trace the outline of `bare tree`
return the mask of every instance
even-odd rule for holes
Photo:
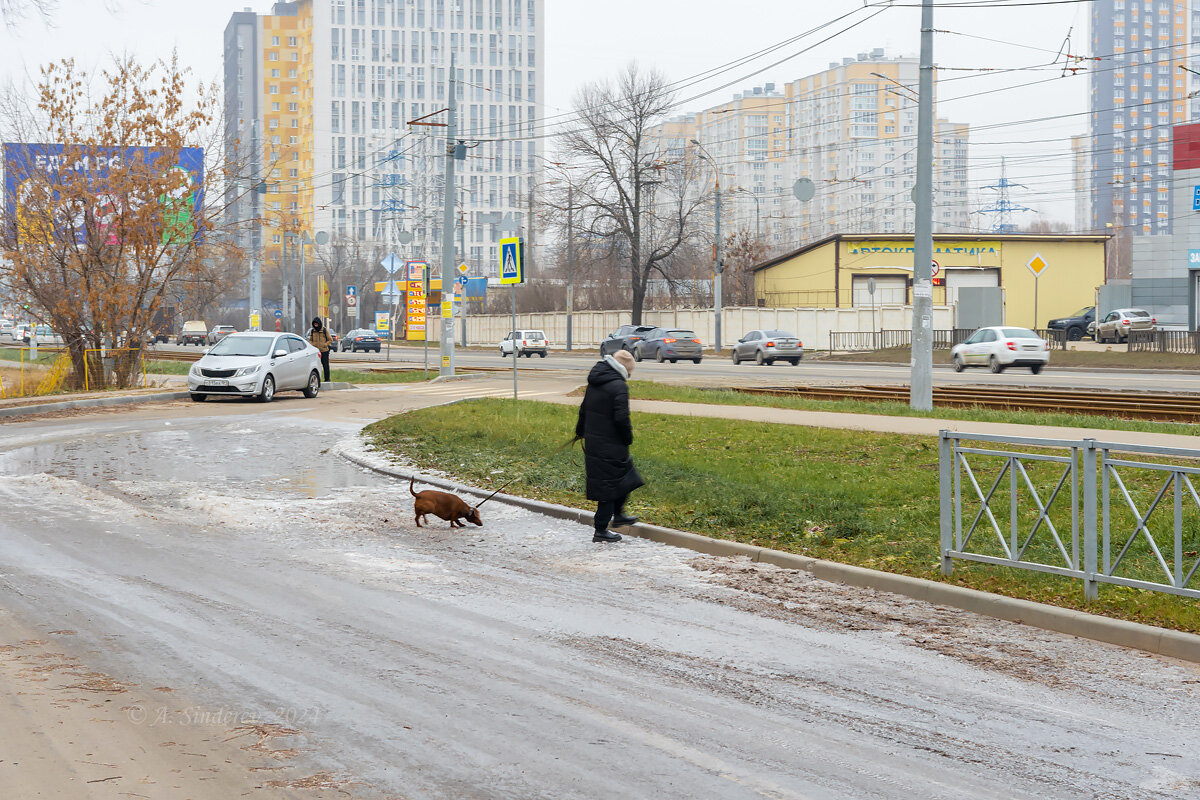
[[[38,16],[47,21],[51,18],[52,12],[56,9],[58,4],[57,0],[0,0],[0,19],[5,25],[10,27],[14,26],[31,15]]]
[[[673,106],[674,96],[664,75],[655,71],[643,72],[633,63],[612,82],[604,81],[588,84],[578,92],[574,107],[579,120],[560,138],[564,155],[577,178],[570,186],[578,235],[603,244],[609,255],[622,262],[627,274],[634,323],[641,323],[650,278],[655,272],[670,283],[672,259],[684,244],[698,234],[692,220],[705,201],[696,189],[699,170],[693,157],[667,162],[646,136],[649,129],[666,118]]]
[[[724,291],[727,302],[731,305],[752,306],[756,304],[753,268],[767,259],[770,252],[768,244],[749,230],[743,229],[736,232],[725,239],[725,278]]]

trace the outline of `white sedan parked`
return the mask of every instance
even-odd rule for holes
[[[188,386],[192,401],[204,401],[210,395],[228,395],[254,397],[263,403],[273,400],[277,391],[300,390],[309,398],[317,397],[321,383],[320,351],[296,335],[254,331],[229,334],[209,350],[192,367],[188,376]]]
[[[955,371],[960,372],[968,366],[986,366],[995,374],[1010,366],[1028,366],[1034,374],[1038,374],[1049,361],[1049,343],[1040,337],[1032,330],[1016,327],[996,326],[980,328],[969,338],[952,349],[951,358]]]

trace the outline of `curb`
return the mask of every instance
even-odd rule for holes
[[[928,580],[818,559],[638,522],[626,530],[631,535],[704,554],[718,556],[747,556],[753,561],[790,569],[803,570],[822,580],[896,594],[917,600],[951,607],[986,616],[1196,663],[1200,663],[1200,635],[1170,630]],[[494,499],[551,517],[589,525],[593,515],[587,511],[500,493]],[[416,475],[428,484],[475,496],[487,496],[489,492],[444,479],[389,469],[344,452],[340,456],[355,464],[386,476],[403,479]]]
[[[456,382],[490,377],[493,373],[466,373],[449,376],[439,376],[430,380],[429,383],[439,383]]]
[[[99,398],[36,404],[0,409],[0,418],[39,414],[57,411],[85,408],[105,407],[185,399],[189,397],[187,390],[141,395],[126,395],[115,397]]]

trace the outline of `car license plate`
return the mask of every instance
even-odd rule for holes
[[[205,381],[208,385],[217,386],[229,386],[229,381],[222,379],[208,379]]]

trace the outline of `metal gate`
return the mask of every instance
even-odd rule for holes
[[[1200,598],[1200,496],[1193,482],[1200,473],[1200,450],[1102,442],[1094,439],[1065,440],[958,433],[941,430],[939,460],[941,570],[950,575],[955,558],[1083,579],[1086,598],[1096,598],[1100,582]]]

